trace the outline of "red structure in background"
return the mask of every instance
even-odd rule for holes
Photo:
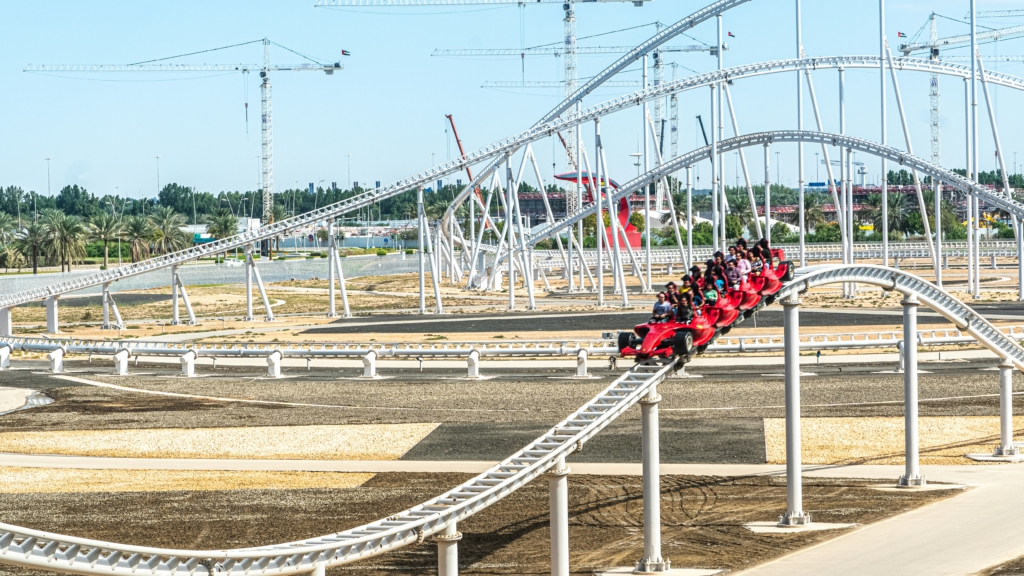
[[[621,198],[619,202],[617,213],[619,225],[624,229],[630,247],[636,249],[641,248],[641,233],[628,221],[631,214],[628,198]],[[581,173],[574,172],[555,175],[555,179],[568,182],[582,182],[584,189],[584,201],[595,202],[593,191],[595,187],[591,181],[591,174],[585,171]],[[614,246],[611,234],[612,229],[608,226],[605,230],[607,246]],[[614,180],[608,179],[599,183],[617,190],[619,186]],[[606,208],[601,213],[607,213]]]

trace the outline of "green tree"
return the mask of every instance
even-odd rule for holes
[[[734,214],[731,213],[726,215],[726,235],[727,239],[736,239],[742,236],[743,230],[743,226],[741,218]]]
[[[46,237],[44,252],[59,263],[61,267],[61,272],[71,271],[74,261],[84,259],[86,253],[85,248],[85,241],[88,235],[88,229],[84,222],[76,216],[66,214],[59,210],[47,210],[41,217]]]
[[[19,270],[25,265],[25,259],[21,252],[17,250],[13,244],[7,244],[0,251],[0,260],[5,268],[5,271],[9,272],[10,268],[15,268]]]
[[[629,223],[633,225],[639,233],[643,233],[645,229],[645,217],[643,213],[639,211],[630,214]]]
[[[153,232],[152,238],[154,246],[154,252],[158,255],[165,254],[184,249],[193,243],[193,237],[182,229],[186,224],[186,219],[168,206],[161,206],[150,216]]]
[[[38,274],[38,259],[43,250],[44,245],[46,241],[46,232],[41,222],[37,221],[31,221],[21,230],[15,242],[15,246],[25,257],[31,261],[33,274]]]
[[[62,187],[55,199],[55,204],[56,208],[68,215],[87,218],[100,210],[96,197],[83,188],[76,185]]]
[[[148,258],[151,252],[150,246],[154,236],[154,228],[149,218],[140,214],[131,216],[125,219],[124,224],[124,237],[128,243],[131,256],[133,262],[137,262]]]
[[[708,246],[713,244],[713,227],[711,223],[707,222],[700,222],[693,227],[693,245]]]
[[[114,217],[111,213],[101,212],[90,218],[90,239],[103,243],[103,265],[106,270],[109,266],[109,243],[117,240],[122,237],[123,227],[122,219]]]
[[[0,246],[5,246],[11,243],[15,236],[16,223],[11,215],[5,212],[0,212]]]
[[[207,227],[207,232],[215,239],[219,240],[233,236],[238,233],[238,219],[228,210],[224,209],[219,211],[213,215],[207,217],[206,221]]]

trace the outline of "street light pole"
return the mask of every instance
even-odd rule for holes
[[[159,166],[161,157],[158,155],[155,156],[156,162],[156,180],[157,187],[156,189],[158,195],[160,191],[160,179]]]
[[[347,172],[348,184],[348,188],[350,191],[352,187],[351,174],[351,154],[346,154],[347,160]]]

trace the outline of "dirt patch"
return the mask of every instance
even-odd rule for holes
[[[1024,575],[1024,556],[1012,560],[992,567],[976,574],[976,576],[1019,576]]]
[[[0,434],[0,451],[12,453],[152,458],[310,459],[335,460],[395,460],[433,431],[437,424],[382,424],[370,426],[294,426],[181,429],[88,430],[31,432],[9,432]]]
[[[0,494],[5,522],[95,539],[166,547],[213,548],[256,546],[311,537],[353,527],[424,501],[465,480],[469,476],[450,474],[381,474],[358,487],[340,490],[304,490],[196,492],[61,494]],[[663,553],[675,566],[742,569],[837,535],[833,532],[810,532],[788,535],[757,535],[742,527],[742,523],[775,519],[785,511],[786,490],[783,478],[761,477],[727,479],[710,477],[666,476],[662,478]],[[548,482],[541,478],[460,525],[460,574],[542,574],[549,573]],[[594,569],[632,564],[642,553],[642,490],[639,477],[569,476],[571,564],[574,574],[591,574]],[[883,492],[869,488],[870,481],[807,479],[804,484],[804,508],[822,522],[869,523],[947,497],[950,492]],[[344,573],[372,576],[432,573],[436,568],[436,546],[427,542],[343,568]],[[1,566],[0,574],[44,574],[33,570]]]
[[[904,419],[896,417],[868,418],[806,418],[802,420],[802,457],[805,464],[902,464],[904,460]],[[919,417],[920,460],[922,464],[971,464],[976,462],[963,456],[969,453],[991,453],[999,441],[999,418],[994,416],[951,416],[947,417]],[[765,419],[765,435],[768,463],[785,463],[785,420],[776,418]],[[1024,428],[1024,417],[1018,415],[1014,420],[1014,427],[1018,432]]]
[[[283,472],[277,471],[198,471],[176,470],[112,470],[0,467],[0,484],[6,493],[75,493],[120,492],[212,491],[235,490],[289,490],[314,488],[343,489],[357,487],[372,478],[374,474],[364,473]]]

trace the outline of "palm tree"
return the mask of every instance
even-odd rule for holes
[[[38,221],[32,221],[20,231],[16,240],[15,244],[19,251],[29,259],[30,259],[32,264],[33,274],[37,274],[38,270],[38,258],[46,241],[46,233],[42,224]]]
[[[124,225],[121,219],[105,212],[101,212],[90,219],[90,235],[93,240],[102,242],[104,250],[103,259],[103,266],[106,270],[109,265],[109,243],[121,239]]]
[[[809,195],[804,197],[804,215],[805,223],[808,229],[812,230],[828,222],[821,207],[816,198]]]
[[[890,232],[903,233],[907,228],[907,196],[899,193],[889,193],[887,201],[888,215],[888,228]],[[878,233],[882,232],[882,206],[881,195],[877,194],[873,194],[868,197],[865,203],[868,207],[868,217],[873,223]]]
[[[229,210],[220,210],[215,214],[208,217],[206,221],[207,227],[207,233],[217,240],[226,238],[238,234],[238,220]]]
[[[0,246],[9,245],[14,238],[16,227],[13,217],[5,212],[0,212]]]
[[[158,254],[165,254],[184,249],[192,243],[192,239],[188,233],[182,229],[186,224],[185,217],[177,213],[170,207],[163,206],[158,208],[150,217],[153,230],[154,251]]]
[[[70,272],[74,261],[83,259],[86,255],[85,242],[88,232],[86,225],[78,217],[68,215],[59,210],[48,210],[43,214],[42,221],[46,239],[43,247],[45,252],[60,263],[62,274],[66,270]]]
[[[129,244],[132,261],[137,262],[149,257],[150,253],[150,247],[153,236],[153,225],[147,217],[140,215],[134,215],[125,219],[124,224],[123,235]]]

